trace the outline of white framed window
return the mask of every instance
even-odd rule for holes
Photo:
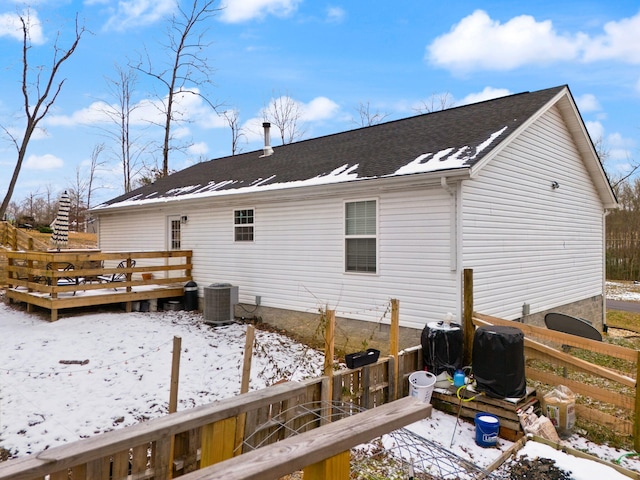
[[[241,209],[237,210],[234,210],[234,242],[254,242],[254,228],[255,214],[254,209]]]
[[[363,201],[345,202],[345,272],[372,273],[377,273],[377,200],[363,200]]]
[[[181,250],[181,221],[180,216],[170,216],[168,218],[167,241],[169,250]]]

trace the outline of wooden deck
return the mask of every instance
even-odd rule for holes
[[[8,270],[6,297],[13,301],[26,303],[28,312],[35,306],[51,310],[51,321],[57,320],[59,310],[90,306],[124,303],[126,311],[132,311],[132,302],[184,296],[184,283],[191,281],[192,251],[114,252],[84,251],[80,252],[7,252]],[[122,281],[110,282],[103,279],[114,274],[122,274]],[[73,265],[72,269],[63,270],[62,265]],[[143,273],[153,275],[148,279],[143,277]]]

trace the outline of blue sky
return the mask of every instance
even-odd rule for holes
[[[261,110],[275,97],[288,96],[301,111],[305,139],[355,128],[359,125],[358,105],[369,105],[370,111],[386,114],[389,120],[415,115],[418,109],[446,96],[448,104],[461,105],[498,96],[568,84],[594,141],[602,139],[609,156],[604,165],[614,176],[625,172],[631,163],[640,161],[640,4],[630,1],[475,1],[438,2],[430,0],[370,1],[278,0],[220,0],[221,9],[207,25],[208,57],[215,85],[201,92],[219,106],[218,111],[237,109],[245,137],[240,146],[241,152],[261,148]],[[103,112],[113,100],[107,80],[116,76],[116,65],[124,67],[146,50],[157,66],[164,60],[162,44],[166,39],[167,18],[175,11],[177,0],[31,0],[33,66],[50,63],[53,42],[68,46],[76,13],[91,34],[83,36],[76,53],[63,66],[60,78],[66,80],[56,104],[32,139],[13,199],[19,201],[31,194],[59,193],[74,183],[77,170],[84,177],[93,147],[102,142],[106,148],[99,158],[103,163],[95,181],[101,188],[93,194],[97,202],[123,193],[122,173],[113,150],[117,146],[105,131],[112,127]],[[231,132],[225,121],[195,96],[185,96],[179,107],[186,122],[176,126],[176,134],[188,148],[171,156],[170,169],[178,170],[199,161],[231,154]],[[0,36],[1,66],[0,125],[13,133],[23,128],[20,77],[21,37],[16,33],[15,15],[25,10],[23,2],[0,0]],[[140,74],[131,99],[137,104],[135,133],[140,145],[153,145],[163,133],[153,125],[159,85]],[[3,197],[16,161],[15,149],[4,137],[0,142],[0,192]],[[137,159],[138,167],[160,158],[160,152],[148,146]],[[280,145],[278,133],[272,132],[272,145]]]

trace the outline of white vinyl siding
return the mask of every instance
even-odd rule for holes
[[[184,250],[193,250],[193,275],[200,288],[212,283],[229,283],[239,286],[240,302],[252,304],[256,295],[262,296],[261,305],[313,313],[327,306],[336,310],[337,315],[374,322],[390,323],[389,300],[395,298],[400,300],[401,325],[422,329],[428,321],[441,320],[448,311],[455,312],[459,303],[456,272],[450,270],[450,198],[441,188],[383,193],[376,197],[378,213],[378,275],[356,275],[345,272],[344,254],[345,224],[345,203],[358,196],[353,187],[341,187],[330,197],[299,200],[264,200],[255,205],[255,213],[260,217],[260,235],[252,242],[236,242],[230,233],[229,211],[245,208],[243,204],[229,205],[228,200],[222,205],[210,199],[189,207],[189,222],[181,229],[181,245]],[[156,238],[164,239],[164,233],[147,219],[161,214],[139,211],[117,217],[113,223],[105,216],[101,216],[101,231],[110,250],[125,248],[138,249],[140,244],[153,245]],[[107,233],[116,228],[127,233],[122,236]]]
[[[464,267],[474,269],[474,311],[511,319],[522,317],[522,304],[527,303],[533,313],[602,294],[602,204],[557,108],[552,108],[483,168],[478,177],[463,184]],[[552,189],[552,181],[560,184],[558,189]]]

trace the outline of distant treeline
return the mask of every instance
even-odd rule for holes
[[[617,188],[616,192],[621,208],[608,214],[606,222],[606,278],[612,280],[640,280],[640,178],[633,181],[622,182]]]

